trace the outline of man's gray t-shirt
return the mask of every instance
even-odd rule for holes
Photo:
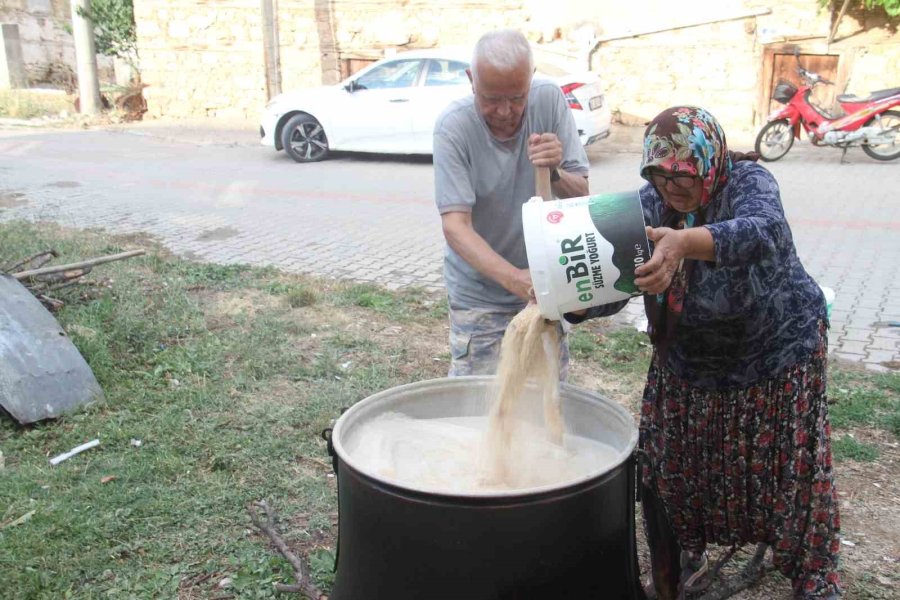
[[[472,96],[453,102],[436,121],[434,136],[434,162],[436,201],[439,213],[470,212],[474,229],[499,254],[517,268],[528,268],[523,234],[521,206],[535,195],[534,168],[527,155],[528,137],[534,133],[555,133],[563,145],[563,161],[559,168],[587,177],[589,164],[569,108],[559,87],[550,81],[533,80],[522,125],[514,137],[502,141],[492,134],[478,111]],[[482,275],[447,244],[445,248],[444,275],[451,306],[455,308],[520,309],[524,302],[494,281]]]

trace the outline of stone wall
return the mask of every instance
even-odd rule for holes
[[[663,108],[678,104],[700,105],[711,111],[727,128],[746,121],[751,116],[756,92],[756,55],[754,47],[754,24],[752,20],[738,20],[676,30],[603,43],[593,57],[592,68],[602,76],[610,105],[617,118],[627,124],[641,124],[651,119]]]
[[[142,0],[134,4],[140,71],[150,116],[168,115],[177,117],[192,116],[246,116],[245,109],[250,106],[260,107],[264,99],[265,82],[260,5],[259,0],[232,0],[181,2],[162,0]]]
[[[135,4],[140,67],[150,116],[206,116],[255,118],[267,100],[260,0],[196,0],[187,3],[168,0],[143,0]],[[277,12],[282,89],[287,90],[339,81],[340,61],[352,59],[377,59],[392,51],[471,43],[483,31],[523,23],[522,2],[503,0],[463,0],[384,2],[377,0],[279,0]]]
[[[320,14],[321,23],[317,18],[315,3],[311,1],[304,2],[279,0],[278,7],[278,28],[282,91],[321,85],[323,82],[322,73],[323,56],[328,49],[320,38],[320,29],[331,31],[330,25],[324,20],[325,16]],[[265,92],[256,104],[246,108],[254,115],[258,113],[265,101]],[[263,93],[265,90],[265,81],[263,80]]]
[[[333,0],[338,47],[343,51],[379,51],[384,48],[426,48],[443,45],[472,45],[483,32],[505,27],[516,26],[535,35],[528,21],[527,12],[521,2],[505,0],[488,1],[470,0],[446,0],[439,2],[428,0],[407,0],[403,2],[389,2],[350,0]]]
[[[862,11],[857,7],[848,11],[839,27],[832,47],[839,52],[846,53],[849,64],[846,91],[860,95],[876,90],[900,86],[900,25],[900,17],[891,19],[883,12]]]
[[[533,41],[562,50],[574,70],[590,68],[602,76],[610,105],[624,123],[643,123],[666,106],[678,103],[703,104],[729,128],[751,129],[762,119],[765,51],[771,44],[796,43],[804,53],[838,54],[849,90],[860,93],[900,82],[900,36],[896,35],[897,21],[853,8],[843,21],[832,46],[825,45],[832,23],[832,11],[819,9],[815,0],[682,0],[675,11],[667,0],[553,0],[401,0],[276,0],[282,89],[289,90],[339,81],[350,60],[375,60],[397,50],[452,45],[470,45],[485,31],[503,27],[518,27]],[[255,118],[267,100],[260,0],[143,0],[134,3],[141,68],[150,115]],[[756,9],[771,9],[770,15],[745,16]]]
[[[900,44],[895,43],[891,44],[886,43],[857,48],[855,56],[854,66],[846,88],[846,92],[860,95],[864,95],[872,91],[889,88],[896,87],[900,84]]]
[[[672,27],[702,17],[721,18],[755,9],[771,9],[771,14],[652,33],[624,39],[613,39],[600,44],[593,56],[592,69],[603,76],[610,105],[622,122],[633,124],[646,122],[667,106],[680,103],[701,104],[717,116],[726,129],[753,130],[765,117],[759,93],[764,87],[766,48],[773,44],[795,44],[802,53],[838,55],[840,69],[845,75],[840,86],[859,94],[875,89],[890,87],[900,80],[900,37],[896,33],[900,19],[891,20],[883,13],[852,10],[845,16],[831,45],[826,42],[832,26],[832,11],[820,8],[813,0],[749,0],[726,7],[719,5],[714,13],[683,11],[670,15],[667,26]],[[659,22],[640,20],[624,30],[606,27],[604,36],[652,30]],[[637,2],[645,8],[652,2]]]

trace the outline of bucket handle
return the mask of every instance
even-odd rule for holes
[[[338,470],[338,459],[337,454],[334,448],[332,437],[333,429],[331,428],[324,428],[319,436],[326,442],[327,451],[332,460],[332,465],[334,473],[337,474]]]
[[[337,478],[338,470],[338,457],[333,445],[332,435],[333,433],[333,428],[324,428],[320,434],[321,438],[326,442],[327,451],[332,459],[332,466],[336,479],[338,487],[340,486],[339,478]],[[334,569],[333,572],[337,572],[337,567],[340,554],[340,535],[336,542]],[[338,517],[340,523],[340,500],[338,506]],[[340,494],[338,491],[338,496],[340,499]]]

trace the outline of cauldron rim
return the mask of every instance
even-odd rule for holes
[[[600,478],[620,467],[631,457],[638,442],[638,430],[630,413],[621,405],[585,388],[565,383],[560,385],[560,396],[563,401],[573,401],[601,405],[629,427],[630,435],[623,448],[613,446],[617,451],[616,458],[603,468],[592,471],[581,477],[554,484],[509,490],[489,490],[460,493],[414,485],[404,481],[381,476],[359,466],[353,459],[343,445],[344,428],[360,413],[371,405],[403,393],[415,392],[434,387],[482,385],[486,387],[494,380],[494,376],[461,376],[423,380],[386,389],[362,399],[346,410],[335,423],[331,437],[331,443],[339,459],[358,473],[382,483],[418,494],[430,496],[465,498],[488,498],[509,499],[518,497],[542,495],[555,492],[563,492]]]

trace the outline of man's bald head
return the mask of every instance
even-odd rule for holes
[[[471,69],[474,79],[478,79],[480,69],[488,68],[494,71],[503,72],[509,72],[524,69],[530,74],[534,71],[532,51],[530,45],[525,37],[521,32],[510,29],[506,29],[487,33],[480,38],[474,49]]]

